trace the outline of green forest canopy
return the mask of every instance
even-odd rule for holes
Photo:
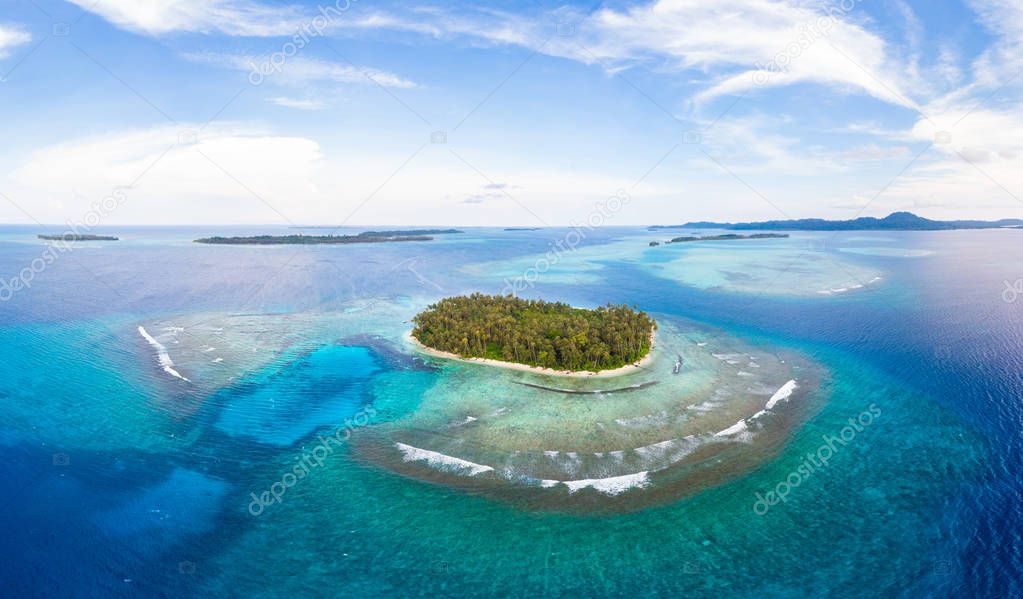
[[[651,350],[651,335],[656,325],[655,321],[637,308],[610,304],[591,310],[575,308],[566,304],[517,298],[511,295],[493,296],[476,293],[471,295],[446,298],[432,305],[414,318],[413,336],[426,346],[465,357],[487,358],[557,369],[577,371],[596,371],[621,367],[642,359]]]

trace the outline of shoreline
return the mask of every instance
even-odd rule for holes
[[[404,338],[411,343],[416,350],[429,356],[471,363],[480,364],[543,375],[573,378],[604,378],[620,376],[640,371],[645,366],[653,359],[656,329],[652,329],[650,337],[650,351],[639,361],[615,369],[596,371],[576,371],[560,370],[486,358],[466,358],[453,353],[435,349],[424,345],[408,331],[404,334]]]

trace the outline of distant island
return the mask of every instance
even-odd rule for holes
[[[456,234],[464,233],[464,231],[456,229],[417,229],[413,230],[395,230],[373,231],[366,231],[359,234],[359,236],[376,237],[391,237],[412,236],[433,235]]]
[[[572,307],[563,303],[521,299],[510,295],[493,296],[476,293],[471,295],[446,298],[432,305],[413,319],[412,339],[424,348],[448,357],[489,361],[498,365],[517,365],[577,373],[587,373],[626,368],[648,356],[652,348],[655,321],[643,312],[625,305],[608,305],[591,310]]]
[[[362,236],[377,237],[400,236],[433,235],[448,234],[460,234],[465,232],[457,229],[407,229],[408,230],[372,231],[367,231],[357,234]],[[290,229],[329,229],[334,230],[343,228],[343,225],[339,226],[315,225],[317,226],[291,226]]]
[[[417,231],[368,231],[355,235],[285,235],[279,236],[265,235],[242,237],[223,237],[219,236],[197,239],[195,243],[225,245],[304,245],[378,243],[396,242],[433,241],[433,236],[410,233],[421,233]]]
[[[37,235],[38,239],[50,241],[63,241],[67,242],[78,241],[119,241],[118,237],[114,236],[109,236],[86,234],[75,234],[70,233],[57,235],[41,234]]]
[[[701,241],[723,241],[738,240],[761,239],[789,238],[789,234],[763,233],[749,235],[727,234],[707,236],[684,236],[673,238],[665,243],[679,243]]]
[[[1005,219],[994,221],[968,220],[940,221],[924,218],[908,212],[895,212],[884,218],[864,217],[848,220],[803,219],[793,220],[780,220],[744,223],[725,223],[701,221],[672,226],[651,226],[649,230],[688,228],[698,228],[736,230],[789,230],[822,231],[889,230],[918,230],[927,231],[969,229],[1023,228],[1023,219]]]
[[[521,232],[522,231],[537,231],[541,229],[537,227],[510,227],[508,228],[504,228],[504,231],[516,232],[517,231]]]

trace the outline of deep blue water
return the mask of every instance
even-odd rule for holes
[[[276,481],[317,436],[351,418],[377,394],[388,394],[395,409],[412,409],[435,375],[405,363],[386,345],[341,339],[393,328],[397,323],[369,321],[355,331],[316,330],[313,340],[212,389],[185,391],[155,366],[151,349],[134,333],[136,324],[196,314],[329,314],[354,304],[501,290],[502,282],[461,271],[466,264],[540,254],[565,231],[472,230],[463,237],[422,244],[295,248],[209,247],[188,243],[212,230],[141,228],[114,231],[123,241],[64,254],[0,306],[0,468],[8,490],[0,500],[0,584],[8,596],[96,596],[263,595],[446,596],[635,595],[1010,597],[1023,595],[1023,299],[1004,292],[1023,276],[1023,242],[1018,231],[838,234],[828,241],[833,247],[882,246],[934,252],[913,258],[831,253],[832,257],[884,271],[884,284],[856,293],[826,298],[700,290],[650,274],[645,261],[606,259],[595,281],[572,284],[541,280],[528,293],[586,306],[611,301],[706,322],[738,335],[769,340],[803,351],[828,365],[835,379],[829,404],[792,440],[792,452],[871,402],[881,402],[886,419],[847,456],[770,519],[731,508],[790,468],[794,456],[786,453],[744,478],[666,507],[607,519],[548,517],[516,512],[483,499],[387,474],[341,454],[259,519],[246,514],[247,497]],[[28,228],[0,227],[0,275],[9,281],[44,250]],[[587,246],[644,234],[641,228],[591,232]]]

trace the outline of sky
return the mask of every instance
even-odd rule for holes
[[[676,224],[693,220],[740,221],[809,217],[850,218],[907,210],[933,218],[1023,218],[1023,3],[1016,0],[664,0],[621,2],[495,2],[469,3],[368,0],[2,0],[0,7],[0,223],[191,224],[557,226],[597,222],[608,225]]]

